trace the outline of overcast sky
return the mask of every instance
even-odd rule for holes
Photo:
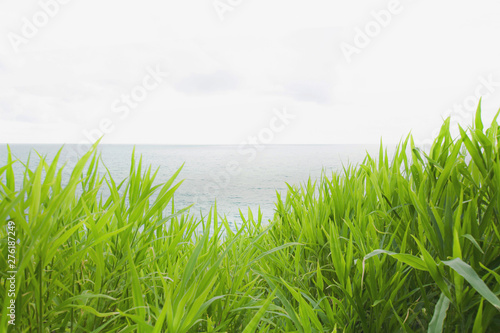
[[[381,137],[388,143],[396,143],[411,130],[417,140],[428,140],[439,126],[444,115],[449,114],[458,122],[467,124],[479,94],[483,96],[484,119],[490,120],[500,106],[500,5],[499,1],[434,1],[240,0],[202,0],[180,1],[152,0],[0,0],[0,143],[71,143],[84,142],[105,133],[104,143],[209,144],[238,144],[268,128],[274,131],[272,118],[285,115],[269,143],[378,143]]]

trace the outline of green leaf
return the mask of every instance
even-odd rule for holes
[[[460,237],[463,237],[471,241],[472,244],[483,254],[484,254],[484,252],[479,245],[476,240],[472,235],[468,234],[465,234]]]
[[[422,259],[412,255],[408,254],[401,254],[385,250],[379,249],[377,249],[368,254],[364,257],[364,261],[374,256],[382,253],[387,254],[404,263],[414,268],[425,271],[429,271],[425,263]]]
[[[417,238],[413,236],[421,252],[426,266],[431,276],[443,293],[450,299],[451,295],[449,288],[444,279],[436,263],[432,257],[429,253]]]
[[[478,106],[476,111],[475,120],[475,128],[481,131],[483,130],[483,125],[481,117],[481,106],[482,96],[479,100]]]
[[[443,265],[444,264],[450,267],[454,270],[466,280],[468,281],[471,286],[489,302],[500,311],[500,300],[488,287],[484,282],[470,266],[459,258],[457,258],[447,261],[443,261]]]
[[[442,332],[446,315],[450,302],[449,298],[448,298],[442,293],[436,305],[434,310],[434,314],[430,323],[429,322],[428,331],[430,333],[437,333]]]
[[[483,305],[484,301],[482,298],[477,312],[472,331],[474,333],[481,333],[485,331],[483,327],[482,321],[483,317]]]

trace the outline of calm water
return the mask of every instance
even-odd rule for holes
[[[217,197],[218,213],[227,215],[230,220],[238,219],[240,209],[246,214],[248,206],[256,214],[259,205],[265,219],[271,218],[274,212],[276,192],[286,193],[286,183],[293,184],[304,183],[310,176],[314,179],[320,177],[322,169],[328,172],[342,170],[342,165],[356,164],[362,161],[367,151],[375,157],[378,150],[378,145],[277,145],[261,146],[261,151],[254,147],[246,147],[243,151],[237,146],[188,146],[138,145],[135,153],[143,156],[143,164],[161,168],[156,179],[157,184],[164,182],[185,162],[179,178],[185,180],[175,195],[175,206],[179,209],[194,203],[193,211],[206,213]],[[102,160],[117,182],[128,176],[133,145],[102,145],[99,149],[102,154]],[[60,147],[53,145],[11,145],[12,153],[21,161],[26,162],[31,151],[31,166],[38,164],[38,158],[33,149],[51,159]],[[76,146],[68,145],[64,148],[62,158],[69,162],[64,177],[68,177],[74,161]],[[0,166],[6,163],[6,145],[1,145],[0,150]],[[22,175],[22,165],[17,162],[16,171],[17,175]],[[106,173],[103,167],[100,172]]]

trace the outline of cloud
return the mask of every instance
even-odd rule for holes
[[[305,2],[280,0],[263,5],[240,6],[231,18],[221,23],[209,2],[198,0],[194,2],[167,2],[160,0],[149,0],[140,6],[132,0],[89,0],[69,5],[18,54],[14,53],[6,37],[0,40],[0,141],[70,142],[79,139],[83,131],[95,128],[104,117],[118,116],[112,109],[113,102],[142,82],[148,66],[154,67],[158,64],[171,74],[141,105],[132,111],[128,119],[116,121],[116,130],[105,139],[110,143],[132,142],[177,143],[239,143],[238,134],[254,132],[259,123],[267,121],[266,114],[276,107],[285,107],[305,114],[290,131],[285,142],[320,143],[378,141],[383,130],[398,139],[412,126],[424,126],[414,121],[414,115],[426,119],[451,107],[456,100],[461,101],[476,84],[477,76],[498,72],[499,46],[492,41],[499,25],[489,4],[460,5],[443,27],[442,20],[454,4],[451,0],[440,2],[430,13],[426,6],[415,5],[410,8],[367,47],[352,64],[347,65],[339,47],[341,41],[351,41],[356,27],[363,27],[372,10],[383,8],[369,1],[353,4],[319,0]],[[0,6],[0,21],[4,23],[3,32],[20,30],[21,17],[32,15],[37,5],[11,2]],[[500,98],[497,92],[490,102],[493,106]],[[405,119],[392,127],[392,119]]]
[[[180,79],[172,83],[177,90],[188,94],[205,94],[232,90],[236,90],[241,87],[241,78],[234,74],[234,73],[227,70],[219,70],[206,74],[195,74]]]
[[[310,102],[314,102],[318,104],[328,104],[332,102],[332,84],[328,82],[314,81],[300,81],[296,82],[292,82],[285,85],[285,94],[293,98],[298,101]]]

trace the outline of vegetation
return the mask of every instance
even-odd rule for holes
[[[118,184],[110,174],[98,175],[99,157],[93,148],[77,163],[67,184],[62,183],[62,169],[57,167],[59,154],[50,162],[43,159],[35,168],[26,165],[23,179],[15,179],[11,153],[6,165],[0,168],[0,253],[0,299],[1,307],[0,327],[7,328],[7,221],[14,221],[17,229],[17,266],[16,331],[31,332],[414,332],[500,332],[500,129],[495,119],[487,130],[482,126],[480,106],[473,126],[456,138],[451,137],[448,118],[428,153],[416,148],[410,135],[402,142],[392,157],[381,147],[377,160],[369,156],[359,165],[299,186],[290,186],[286,197],[277,196],[276,213],[272,221],[264,222],[260,214],[242,214],[236,230],[230,228],[227,219],[218,215],[216,204],[207,216],[194,216],[187,210],[166,209],[181,182],[175,183],[179,170],[165,184],[154,186],[155,172],[133,157],[129,177]],[[97,192],[105,186],[109,189],[110,197],[104,197]]]

